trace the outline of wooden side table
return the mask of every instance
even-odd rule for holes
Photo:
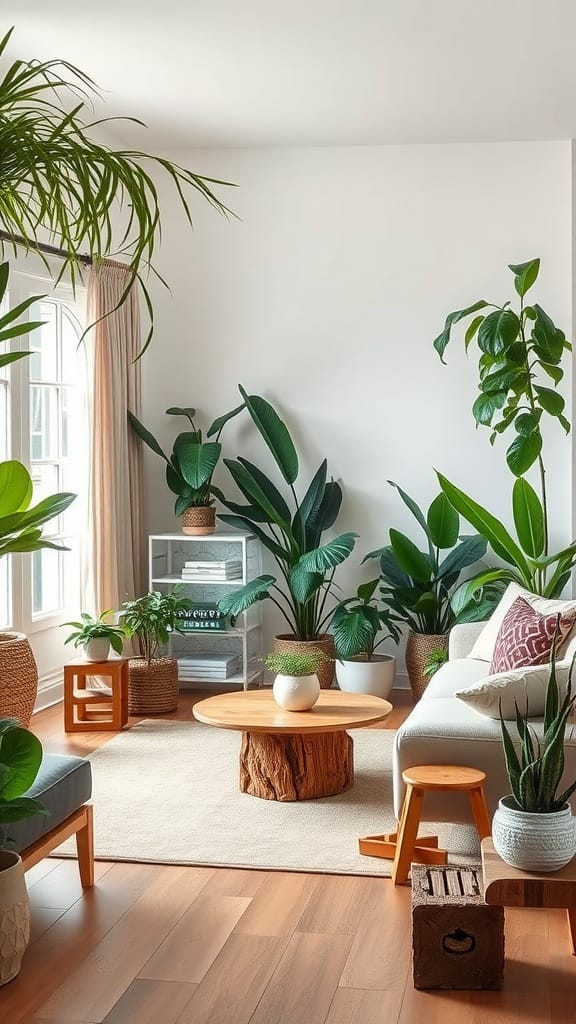
[[[491,838],[484,838],[481,844],[484,892],[484,899],[487,904],[508,907],[520,907],[558,909],[566,909],[573,955],[576,955],[576,857],[565,867],[552,873],[532,873],[511,867],[502,860],[496,852]]]
[[[64,666],[64,710],[65,732],[94,731],[120,731],[128,723],[128,693],[129,661],[123,658],[97,662],[86,662],[70,663]],[[95,675],[110,678],[110,686],[92,687],[87,686],[87,680]]]

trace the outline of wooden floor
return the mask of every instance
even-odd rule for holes
[[[18,979],[0,990],[0,1021],[20,1024],[105,1022],[109,1024],[391,1024],[576,1023],[576,959],[570,955],[564,911],[515,910],[506,912],[507,965],[503,992],[415,992],[411,978],[410,890],[378,878],[98,862],[95,889],[82,894],[74,862],[48,859],[28,873],[33,919],[33,938]],[[35,715],[33,726],[48,750],[85,754],[107,740],[111,733],[63,735],[61,706]],[[385,727],[396,728],[410,709],[405,696],[395,696],[396,706]],[[195,696],[188,693],[181,697],[178,718],[188,719]]]

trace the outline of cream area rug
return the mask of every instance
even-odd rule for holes
[[[92,754],[96,858],[103,859],[330,873],[390,875],[391,861],[358,855],[358,836],[394,830],[396,824],[392,808],[392,754],[395,732],[391,730],[354,730],[355,785],[351,791],[335,797],[288,803],[263,800],[238,791],[240,734],[197,723],[147,721],[121,733]],[[425,825],[425,832],[438,831],[440,843],[461,862],[478,853],[471,826]],[[69,842],[54,855],[73,853],[75,847]]]

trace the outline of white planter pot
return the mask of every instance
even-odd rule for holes
[[[396,659],[392,656],[382,655],[374,655],[369,662],[361,657],[345,660],[336,660],[335,664],[337,681],[340,689],[343,691],[368,694],[387,699],[392,689],[395,676]]]
[[[0,849],[0,985],[4,985],[16,977],[20,970],[23,955],[29,943],[30,933],[30,908],[21,859],[16,853]]]
[[[298,676],[300,677],[278,674],[275,679],[273,686],[273,696],[276,702],[284,709],[290,711],[302,711],[311,709],[320,697],[320,685],[316,675]]]
[[[499,806],[493,818],[492,833],[495,850],[507,864],[526,871],[551,872],[558,870],[567,864],[576,854],[576,824],[569,805],[559,811],[547,813],[529,813],[517,809],[513,796],[507,796],[499,801]]]
[[[110,649],[110,642],[108,638],[100,637],[102,638],[94,638],[90,640],[83,646],[84,660],[96,662],[107,661]]]

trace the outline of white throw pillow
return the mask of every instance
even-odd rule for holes
[[[455,696],[470,706],[481,715],[494,719],[499,719],[501,702],[502,715],[505,720],[514,720],[516,716],[516,703],[521,714],[533,718],[544,717],[546,692],[550,670],[549,664],[519,668],[485,677],[468,689],[456,691]],[[569,671],[569,662],[556,662],[556,676],[561,697],[565,694]]]
[[[510,583],[494,611],[476,640],[472,649],[467,657],[477,660],[492,661],[495,644],[502,622],[513,603],[519,596],[523,598],[542,615],[557,613],[569,612],[576,609],[576,600],[546,599],[533,594],[515,583]],[[576,627],[574,627],[557,653],[563,658],[570,658],[576,645]]]

